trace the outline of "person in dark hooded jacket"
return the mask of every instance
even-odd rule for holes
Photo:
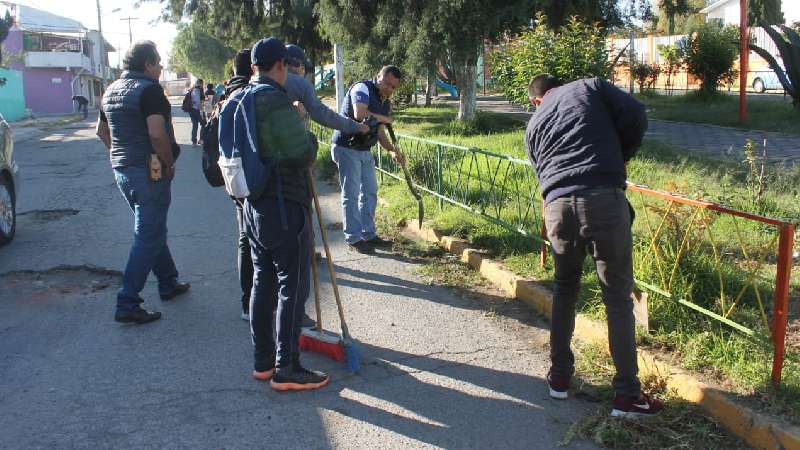
[[[238,244],[238,266],[239,278],[242,292],[241,301],[242,308],[241,319],[249,321],[249,305],[250,295],[253,283],[253,265],[249,241],[245,231],[244,210],[244,199],[232,197],[236,208],[239,235]],[[251,64],[251,49],[246,48],[239,51],[235,57],[234,63],[234,76],[225,83],[225,93],[222,100],[227,99],[238,90],[248,85],[253,74]]]

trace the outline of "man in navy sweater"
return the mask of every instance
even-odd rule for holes
[[[564,85],[550,74],[539,74],[529,84],[529,100],[537,108],[526,129],[526,146],[530,160],[535,169],[545,203],[544,219],[552,249],[555,272],[550,341],[551,367],[547,377],[551,398],[566,399],[574,366],[574,356],[570,348],[575,322],[575,305],[578,298],[583,262],[587,252],[594,258],[606,308],[610,349],[617,371],[612,383],[615,390],[612,415],[620,417],[649,416],[662,410],[664,404],[641,393],[638,372],[632,297],[633,288],[631,214],[625,195],[626,166],[640,146],[647,127],[647,119],[644,106],[629,95],[601,78],[582,79]]]

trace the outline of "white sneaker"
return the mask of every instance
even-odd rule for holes
[[[249,322],[250,318],[249,314],[244,312],[242,312],[240,316],[241,319]]]

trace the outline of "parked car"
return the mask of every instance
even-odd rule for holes
[[[11,241],[14,236],[16,227],[16,196],[18,184],[16,183],[18,168],[13,158],[13,141],[11,128],[0,113],[0,245],[4,245]]]
[[[750,72],[752,80],[751,86],[755,92],[762,93],[768,90],[782,90],[783,87],[776,73],[771,69],[767,69]]]

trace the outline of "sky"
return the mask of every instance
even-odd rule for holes
[[[135,17],[139,19],[131,21],[133,40],[149,39],[155,42],[163,60],[167,61],[172,42],[178,32],[172,23],[156,22],[162,8],[160,2],[145,2],[138,8],[134,8],[135,0],[100,0],[101,14],[104,38],[119,52],[109,53],[109,62],[112,67],[116,67],[129,47],[129,41],[128,22],[120,18]],[[97,0],[5,0],[32,7],[81,22],[87,28],[93,30],[98,29]],[[0,4],[0,11],[5,8]]]

